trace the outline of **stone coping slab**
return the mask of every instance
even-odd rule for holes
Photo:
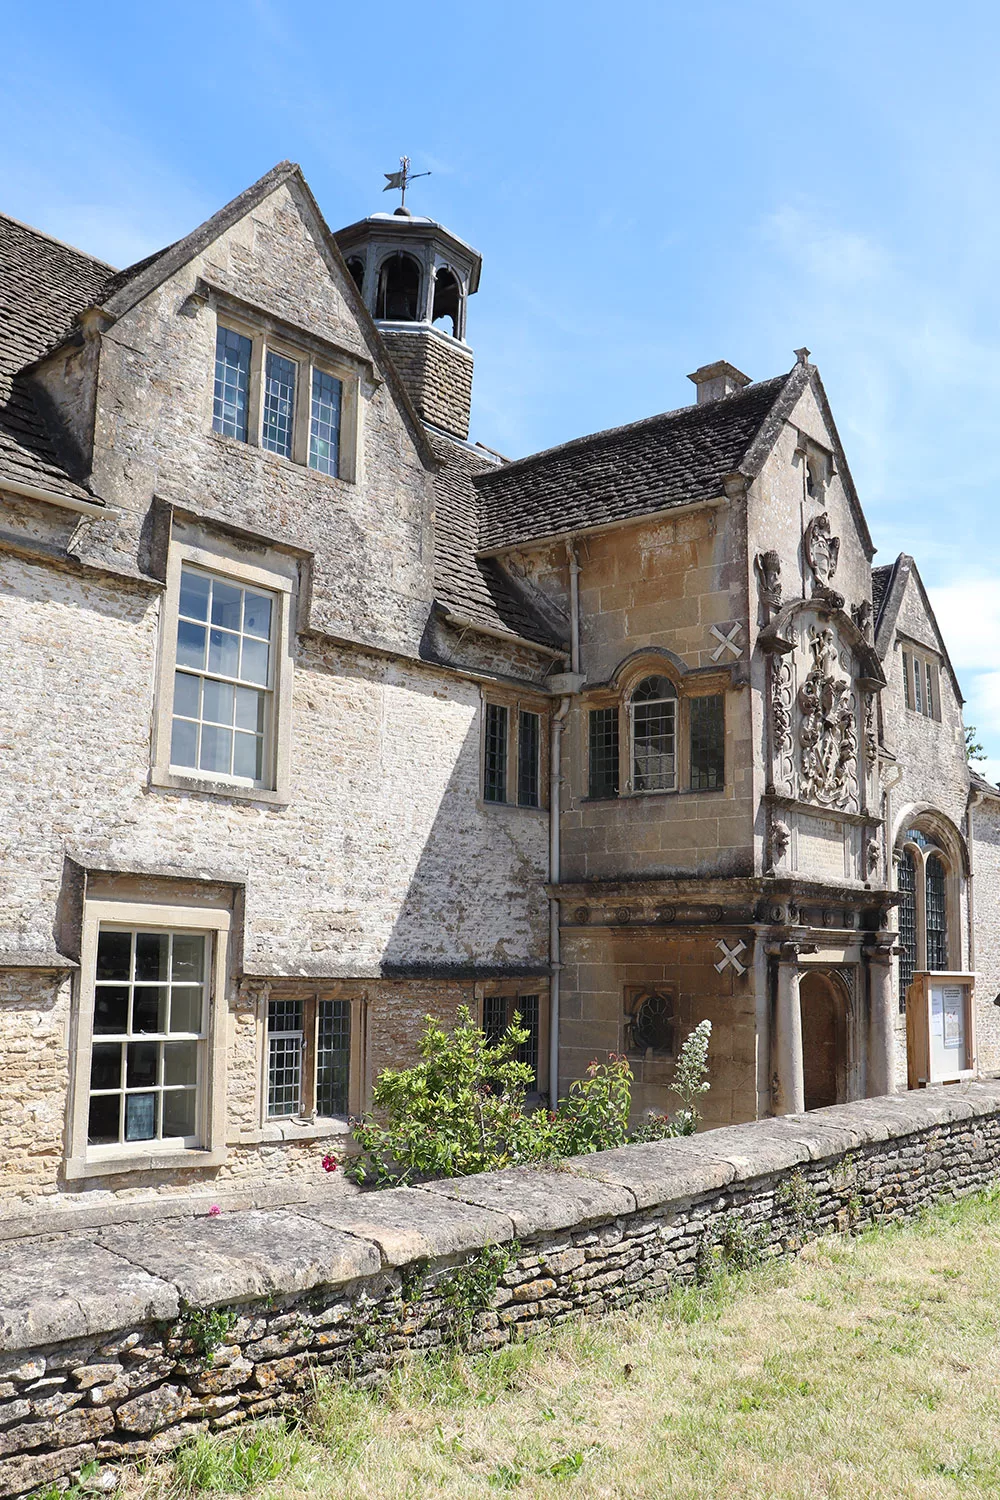
[[[0,1247],[0,1353],[113,1330],[131,1323],[175,1318],[181,1306],[176,1285],[149,1273],[106,1248],[80,1237],[68,1237]]]
[[[210,1306],[352,1282],[425,1257],[432,1260],[465,1255],[485,1244],[575,1229],[687,1200],[810,1163],[839,1160],[846,1152],[1000,1112],[1000,1079],[990,1079],[873,1099],[580,1157],[554,1167],[521,1167],[407,1188],[368,1192],[320,1191],[285,1207],[234,1208],[217,1215],[177,1211],[177,1202],[133,1205],[134,1222],[0,1243],[0,1353],[115,1331],[130,1324],[177,1318],[185,1304]]]
[[[305,1291],[322,1284],[347,1282],[377,1273],[383,1267],[378,1247],[370,1241],[331,1229],[290,1209],[285,1211],[248,1211],[152,1224],[122,1225],[100,1231],[97,1242],[147,1272],[172,1282],[187,1304],[205,1306],[280,1293]]]
[[[367,1239],[379,1246],[385,1266],[398,1267],[418,1259],[464,1255],[487,1244],[509,1241],[515,1236],[511,1216],[422,1189],[400,1188],[366,1192],[350,1198],[334,1198],[326,1204],[314,1201],[301,1205],[298,1211],[322,1225]]]
[[[628,1190],[615,1184],[577,1175],[570,1170],[524,1167],[513,1167],[495,1173],[481,1174],[427,1184],[422,1191],[474,1204],[508,1216],[518,1238],[614,1218],[636,1211],[635,1197]]]

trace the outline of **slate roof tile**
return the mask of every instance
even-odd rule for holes
[[[479,624],[561,649],[566,644],[548,622],[542,619],[500,564],[490,559],[476,560],[480,519],[480,501],[474,483],[476,476],[496,470],[498,459],[430,431],[429,439],[435,455],[443,465],[435,479],[436,503],[435,593],[438,601],[448,609]]]
[[[737,469],[792,376],[786,375],[747,386],[743,391],[704,405],[687,407],[583,438],[483,473],[475,482],[482,501],[480,548],[499,549],[538,538],[644,515],[677,505],[724,494],[723,477]]]

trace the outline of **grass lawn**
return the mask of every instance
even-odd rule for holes
[[[910,1226],[815,1243],[796,1261],[774,1264],[591,1323],[569,1324],[550,1337],[485,1356],[414,1358],[375,1396],[338,1382],[326,1384],[305,1424],[292,1431],[273,1423],[204,1441],[127,1482],[133,1497],[202,1489],[257,1490],[269,1496],[367,1500],[485,1497],[505,1491],[530,1497],[657,1497],[737,1497],[748,1500],[825,1497],[996,1497],[1000,1492],[1000,1192],[936,1210]]]

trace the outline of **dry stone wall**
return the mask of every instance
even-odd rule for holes
[[[692,1280],[717,1263],[793,1253],[812,1235],[908,1217],[935,1200],[983,1188],[1000,1176],[1000,1081],[987,1081],[862,1102],[574,1159],[556,1170],[523,1168],[405,1189],[305,1201],[288,1208],[105,1225],[82,1232],[0,1245],[0,1496],[16,1496],[72,1475],[88,1462],[126,1460],[170,1450],[197,1434],[293,1407],[323,1370],[374,1384],[403,1353],[463,1337],[473,1349],[488,1349]]]

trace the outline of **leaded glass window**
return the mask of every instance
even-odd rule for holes
[[[724,786],[724,755],[725,743],[724,698],[721,694],[693,698],[690,702],[690,732],[691,790],[715,790]]]
[[[518,805],[538,808],[540,800],[540,717],[537,713],[521,710],[518,715],[518,744],[517,749],[518,771]]]
[[[638,792],[676,789],[676,692],[669,680],[663,677],[648,677],[639,683],[631,695],[633,790]]]
[[[508,711],[507,706],[487,703],[485,710],[484,783],[484,799],[489,802],[504,803],[507,799],[507,771]]]
[[[309,466],[316,471],[336,477],[339,472],[339,453],[342,395],[342,382],[324,371],[315,368],[312,373],[309,449]]]
[[[181,580],[174,689],[171,764],[261,783],[264,779],[271,711],[275,601],[273,596],[183,565]]]
[[[528,994],[519,996],[488,995],[483,998],[483,1031],[487,1041],[495,1046],[503,1037],[516,1016],[520,1016],[520,1027],[528,1031],[528,1038],[517,1048],[517,1060],[530,1068],[533,1076],[533,1087],[538,1088],[541,1012],[541,1003],[539,994]]]
[[[617,706],[591,710],[589,714],[589,771],[588,791],[591,798],[617,797],[619,791],[619,712]]]
[[[87,1144],[99,1146],[168,1139],[197,1145],[204,1048],[207,1032],[210,939],[204,933],[101,927],[98,933]]]
[[[939,855],[933,854],[928,857],[926,864],[926,917],[927,969],[933,971],[945,971],[948,967],[947,921],[946,904],[946,872],[944,864]]]
[[[321,1116],[342,1116],[348,1113],[350,1065],[350,1002],[342,1000],[320,1000],[318,1005],[316,1067],[316,1109]]]
[[[497,1044],[502,1038],[508,1026],[507,1015],[507,997],[497,995],[491,996],[484,996],[483,1005],[483,1031],[488,1042],[492,1045]]]
[[[250,339],[220,325],[217,330],[213,416],[213,427],[216,432],[246,441],[247,435],[249,378],[252,344]]]
[[[302,1068],[304,1036],[303,1003],[300,999],[269,1000],[268,1011],[268,1115],[272,1117],[292,1116],[298,1113],[301,1107]]]
[[[900,855],[897,878],[901,898],[898,913],[900,951],[899,966],[899,1012],[905,1011],[906,995],[909,986],[912,982],[917,963],[916,869],[914,858],[911,852],[904,848]]]
[[[267,450],[289,458],[292,454],[295,393],[297,367],[295,362],[273,351],[267,351],[263,395],[261,445]]]

